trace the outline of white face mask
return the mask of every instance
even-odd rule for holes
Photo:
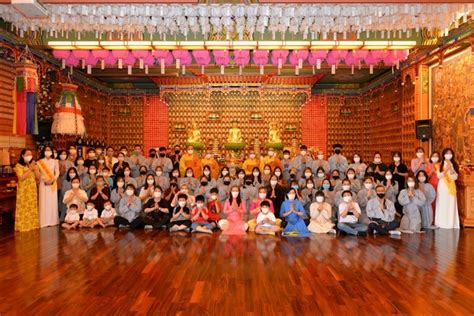
[[[289,159],[290,157],[290,155],[284,155],[284,157],[283,155],[284,159]]]
[[[374,163],[377,164],[381,162],[381,159],[379,158],[374,158]]]
[[[211,199],[213,200],[217,200],[217,195],[211,195]]]
[[[130,171],[124,171],[124,175],[127,176],[131,175],[130,174]]]
[[[134,195],[134,191],[132,190],[127,190],[126,193],[129,197],[130,196]]]
[[[314,184],[310,183],[308,183],[307,186],[308,189],[313,189],[314,188]]]
[[[187,177],[191,177],[194,175],[191,173],[187,173],[186,175]]]
[[[239,192],[233,192],[231,193],[233,198],[237,198],[239,196]]]
[[[186,206],[186,202],[185,201],[181,201],[178,203],[181,208],[185,207]]]
[[[324,159],[324,155],[321,155],[321,154],[317,156],[319,160],[323,160]]]
[[[262,207],[261,210],[263,214],[268,214],[269,212],[269,208],[267,207]]]
[[[28,163],[32,160],[32,156],[25,156],[23,157],[25,162]]]
[[[225,176],[229,174],[230,173],[226,170],[223,170],[222,173],[223,176]]]
[[[112,210],[111,209],[111,205],[107,205],[103,207],[105,208],[104,209],[108,211]]]
[[[305,156],[307,152],[305,151],[300,151],[300,154],[303,156]]]
[[[96,174],[96,170],[94,169],[92,169],[88,171],[90,172],[88,173],[92,174]]]
[[[400,157],[393,157],[394,162],[399,162],[400,161]]]
[[[274,154],[274,152],[270,151],[268,152],[268,156],[272,157]]]
[[[288,199],[290,200],[294,200],[296,196],[295,194],[288,194]]]
[[[88,155],[90,159],[96,158],[95,157],[95,153],[89,153],[89,155]]]
[[[308,178],[310,178],[312,175],[312,173],[305,173],[305,177]]]
[[[101,159],[99,160],[98,161],[99,164],[103,164],[104,162],[105,161]]]
[[[424,183],[425,183],[426,179],[426,177],[422,176],[421,176],[418,178],[419,182]]]
[[[118,182],[117,185],[117,187],[122,188],[124,186],[124,182]]]
[[[266,169],[265,168],[264,173],[266,175],[268,175],[272,172],[270,170]]]
[[[350,185],[343,185],[342,188],[344,191],[350,190]]]
[[[72,188],[76,189],[80,187],[80,183],[72,183]]]
[[[254,177],[258,177],[259,175],[259,173],[258,172],[254,172],[253,175]]]
[[[50,156],[51,158],[52,152],[50,151],[45,151],[44,153],[45,157],[49,158]]]
[[[354,157],[353,159],[355,163],[359,163],[360,161],[360,157]]]
[[[267,194],[265,193],[259,193],[259,198],[263,200],[264,199],[266,199]]]
[[[411,181],[409,182],[407,182],[408,187],[410,188],[414,188],[415,184],[415,182]]]
[[[239,179],[243,179],[245,176],[245,174],[239,174],[238,177]]]
[[[318,196],[317,195],[316,200],[318,203],[322,203],[324,201],[324,197],[322,196]]]
[[[317,174],[318,178],[324,178],[325,174],[323,173],[319,173]]]
[[[276,173],[275,171],[275,175],[278,177],[280,177],[281,176],[281,172],[277,171]]]
[[[196,206],[200,209],[202,209],[204,205],[203,203],[197,203]]]
[[[87,205],[87,210],[89,210],[89,211],[93,209],[95,207],[92,205]]]
[[[353,173],[347,175],[350,180],[351,178],[351,180],[355,178],[355,174],[351,174]]]
[[[154,184],[154,180],[153,179],[149,179],[148,181],[147,179],[147,184],[149,185],[153,185]]]
[[[204,175],[209,176],[210,175],[210,171],[206,170],[204,171]]]
[[[189,155],[191,155],[195,152],[193,150],[189,150],[187,151]]]
[[[154,197],[156,198],[160,198],[162,196],[162,192],[158,191],[157,191],[153,193]]]
[[[271,186],[276,186],[278,182],[274,180],[270,181]]]
[[[108,177],[109,173],[108,175],[108,172],[102,172],[102,174],[104,177]]]
[[[425,153],[419,152],[416,153],[417,158],[422,158],[424,154]]]
[[[249,157],[249,159],[255,159],[256,155],[255,157],[255,154],[250,154]]]
[[[444,156],[445,160],[451,160],[453,155],[451,154],[445,154]]]
[[[439,161],[439,157],[435,157],[437,156],[433,157],[432,156],[431,160],[433,163],[437,163]]]
[[[157,171],[156,174],[158,177],[162,176],[163,172],[162,174],[162,171]]]
[[[364,183],[365,188],[369,190],[370,189],[372,189],[373,185],[372,183]]]
[[[344,196],[343,198],[344,202],[348,203],[349,202],[351,201],[352,197],[350,196]]]
[[[118,161],[122,161],[120,162],[124,161],[124,157],[123,156],[119,156],[118,159]]]
[[[392,179],[392,175],[388,174],[390,175],[386,175],[385,177],[387,180],[391,180]]]
[[[60,159],[64,161],[65,159],[66,161],[67,155],[62,154],[61,156],[60,154]]]

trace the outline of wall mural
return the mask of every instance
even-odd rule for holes
[[[474,140],[474,55],[470,49],[464,50],[464,52],[452,59],[444,62],[442,66],[437,66],[432,69],[431,77],[432,87],[432,114],[434,130],[433,131],[433,150],[441,151],[444,147],[452,147],[455,151],[457,156],[457,160],[469,163],[474,159],[471,140]]]

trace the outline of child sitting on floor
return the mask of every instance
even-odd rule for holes
[[[63,222],[62,227],[67,229],[69,230],[77,227],[80,223],[80,216],[78,212],[78,208],[77,204],[72,203],[74,204],[70,204],[66,214],[64,224]]]
[[[104,209],[101,214],[100,218],[98,219],[99,223],[102,227],[113,226],[114,224],[114,219],[117,214],[115,208],[112,207],[112,204],[110,200],[108,200],[104,202]]]
[[[280,231],[280,227],[277,223],[277,220],[273,212],[270,211],[270,205],[269,201],[265,200],[260,203],[260,214],[259,212],[256,219],[256,223],[255,232],[258,234],[263,234],[274,235]]]
[[[217,223],[221,218],[222,204],[220,200],[219,199],[219,192],[217,188],[212,188],[210,191],[210,196],[207,204],[207,208],[209,212],[209,216],[208,221],[213,222],[217,225]]]
[[[182,192],[177,195],[177,200],[178,204],[174,209],[172,214],[172,218],[170,219],[170,223],[168,224],[168,228],[170,232],[183,231],[188,230],[192,223],[190,219],[191,217],[189,209],[187,206],[188,196]]]
[[[87,203],[86,209],[83,214],[83,218],[81,222],[80,221],[80,226],[83,227],[93,228],[98,225],[99,225],[98,212],[95,208],[94,202],[90,199]]]
[[[204,196],[198,195],[196,198],[196,205],[193,209],[191,214],[192,223],[191,227],[193,232],[200,232],[205,233],[212,234],[212,230],[214,227],[213,223],[209,222],[209,213],[208,209],[204,205]]]

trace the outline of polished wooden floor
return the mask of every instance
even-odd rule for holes
[[[117,230],[113,228],[92,230],[66,231],[54,227],[28,233],[2,233],[0,240],[0,314],[41,315],[151,314],[156,315],[235,315],[252,314],[338,315],[359,314],[368,315],[405,314],[468,315],[474,313],[474,230],[440,230],[420,235],[404,235],[399,239],[379,236],[359,237],[320,235],[305,239],[256,236],[252,234],[242,237],[227,237],[219,234],[209,235],[170,235],[166,232]]]

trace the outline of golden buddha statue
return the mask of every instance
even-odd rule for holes
[[[190,129],[188,133],[188,138],[187,142],[190,143],[200,143],[201,141],[201,133],[195,121],[192,121],[192,124]]]
[[[232,127],[229,131],[229,135],[227,140],[229,144],[230,143],[243,143],[242,135],[240,130],[237,126],[237,122],[233,122]]]
[[[268,143],[273,144],[278,144],[282,142],[280,136],[280,132],[278,128],[278,124],[276,122],[272,122],[270,123],[269,136]]]

